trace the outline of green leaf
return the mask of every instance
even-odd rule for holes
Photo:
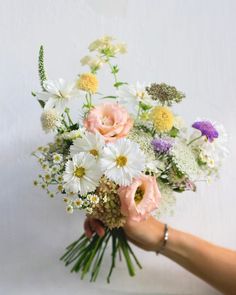
[[[180,130],[174,127],[173,126],[169,133],[170,136],[172,137],[176,137],[178,135],[179,131]]]
[[[152,106],[145,104],[142,102],[139,103],[139,104],[141,108],[145,111],[149,110],[153,107]]]
[[[109,98],[114,99],[119,98],[116,96],[103,96],[105,97],[101,97],[101,99],[105,99]]]
[[[38,100],[39,103],[42,108],[44,108],[45,104],[46,103],[42,100]]]
[[[127,85],[129,83],[123,82],[117,81],[119,82],[114,83],[114,85],[113,86],[117,88],[123,85]]]
[[[115,66],[112,66],[112,72],[113,74],[117,74],[119,71],[119,69],[117,65],[113,65]]]

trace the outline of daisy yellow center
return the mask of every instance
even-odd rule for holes
[[[136,191],[134,199],[137,206],[141,201],[142,201],[144,193],[142,189],[139,187],[138,187],[137,191]]]
[[[95,149],[93,149],[89,151],[90,153],[91,154],[96,157],[97,155],[98,157],[98,151]]]
[[[81,75],[77,82],[77,87],[82,90],[93,93],[97,92],[98,88],[98,81],[97,77],[94,74],[90,73],[85,73]]]
[[[74,170],[74,175],[79,178],[82,178],[85,174],[85,168],[81,167],[76,167],[75,172]]]
[[[125,166],[128,160],[127,157],[126,157],[122,155],[120,155],[120,156],[116,158],[116,164],[118,167],[122,167]]]
[[[90,199],[92,203],[96,203],[98,201],[98,197],[96,195],[92,195]]]
[[[171,111],[166,107],[159,106],[155,107],[151,113],[151,120],[152,120],[155,127],[158,132],[167,132],[171,130],[173,126],[174,122],[174,117]]]
[[[80,206],[82,203],[83,202],[79,199],[78,198],[75,202],[76,206]]]

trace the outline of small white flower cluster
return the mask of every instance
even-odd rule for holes
[[[74,211],[80,209],[78,210],[84,209],[88,214],[92,214],[93,210],[93,207],[99,203],[99,197],[95,194],[88,194],[85,196],[79,196],[76,194],[71,193],[64,197],[63,196],[63,200],[66,204],[66,210],[67,212],[72,214]]]
[[[44,173],[38,175],[38,179],[34,180],[34,185],[37,186],[41,186],[41,188],[45,189],[50,197],[54,197],[55,195],[60,193],[64,190],[63,185],[63,180],[62,171],[64,171],[65,159],[62,153],[58,153],[57,151],[53,151],[56,145],[52,146],[48,145],[47,146],[43,146],[38,148],[35,152],[31,153],[38,159],[38,161],[42,168]],[[62,146],[57,146],[60,147]]]
[[[185,143],[181,141],[177,141],[172,148],[170,153],[172,157],[173,161],[178,169],[182,174],[186,175],[192,180],[196,180],[199,174],[199,168],[194,155],[191,148]]]
[[[115,40],[113,37],[109,36],[103,36],[103,37],[96,40],[91,43],[88,48],[90,52],[96,52],[96,56],[88,55],[84,56],[81,60],[81,63],[84,67],[84,65],[88,65],[93,73],[100,69],[103,65],[109,61],[109,59],[114,57],[118,54],[123,54],[127,52],[127,48],[125,43],[114,42]]]

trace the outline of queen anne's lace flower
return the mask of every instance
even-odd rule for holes
[[[170,151],[173,161],[180,172],[188,176],[191,180],[195,180],[199,173],[199,168],[196,161],[194,154],[189,146],[188,146],[184,143],[180,141],[179,141],[174,144]]]

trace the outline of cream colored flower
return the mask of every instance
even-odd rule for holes
[[[54,109],[47,109],[49,110],[44,110],[40,118],[42,127],[45,132],[47,133],[55,130],[61,126],[61,120],[60,116],[56,110]]]

